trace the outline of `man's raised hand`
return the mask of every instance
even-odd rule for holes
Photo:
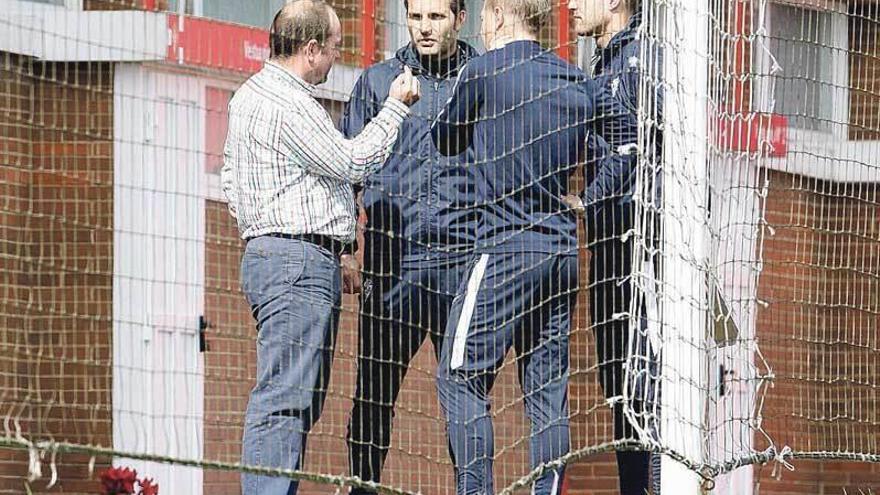
[[[412,105],[420,99],[420,84],[417,78],[413,76],[411,68],[405,65],[404,72],[393,81],[389,92],[389,96],[398,100],[409,106]]]

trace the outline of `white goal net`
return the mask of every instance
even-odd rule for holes
[[[163,494],[241,494],[242,478],[298,487],[298,493],[549,493],[756,494],[875,493],[880,487],[880,70],[880,4],[872,0],[493,0],[332,0],[341,36],[322,39],[315,52],[336,62],[325,81],[265,63],[272,53],[270,27],[282,0],[0,0],[0,493],[150,493],[151,479]],[[385,107],[390,85],[406,65],[421,83],[421,99],[406,110]],[[335,248],[357,238],[353,269],[337,274]],[[400,124],[390,152],[353,139],[364,129],[379,141]],[[260,104],[296,111],[270,123]],[[316,255],[328,255],[331,276],[321,280]],[[256,217],[269,225],[256,236],[245,232]],[[383,155],[370,175],[356,172]],[[345,290],[359,279],[359,295]]]

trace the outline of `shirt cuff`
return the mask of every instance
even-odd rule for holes
[[[384,104],[384,108],[390,110],[392,115],[401,123],[410,113],[410,108],[405,104],[399,100],[395,98],[389,96]]]

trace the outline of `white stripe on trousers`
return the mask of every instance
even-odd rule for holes
[[[454,370],[460,368],[464,363],[464,356],[465,346],[470,324],[475,306],[476,300],[489,258],[489,254],[483,254],[478,261],[473,270],[469,278],[465,298],[460,316],[457,324],[450,363],[450,368]]]

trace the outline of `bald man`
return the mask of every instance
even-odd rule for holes
[[[408,70],[395,79],[378,113],[356,137],[347,138],[336,129],[328,113],[314,97],[315,85],[324,82],[339,54],[342,37],[340,21],[331,7],[321,0],[300,0],[285,5],[274,18],[270,43],[271,56],[261,71],[245,82],[232,99],[221,184],[246,245],[241,264],[242,288],[257,324],[257,378],[246,409],[242,459],[243,465],[292,470],[301,469],[307,434],[320,415],[326,393],[339,316],[342,281],[339,258],[352,251],[356,221],[352,186],[380,168],[386,161],[398,136],[399,128],[419,94],[418,82]],[[298,481],[289,478],[242,474],[243,495],[289,495],[297,493]]]

